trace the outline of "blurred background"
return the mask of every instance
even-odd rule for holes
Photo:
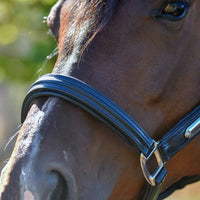
[[[26,91],[32,82],[39,76],[52,70],[56,57],[51,58],[57,45],[53,37],[48,32],[45,18],[48,14],[52,6],[57,0],[0,0],[0,161],[0,168],[3,166],[9,157],[14,143],[20,122],[21,105]]]
[[[0,3],[0,171],[9,158],[16,139],[20,124],[20,119],[21,105],[26,92],[31,83],[38,78],[42,74],[50,72],[52,69],[56,59],[57,45],[55,40],[48,32],[45,19],[56,0],[1,0]],[[189,186],[180,192],[177,192],[173,195],[166,199],[168,200],[200,200],[200,183]]]

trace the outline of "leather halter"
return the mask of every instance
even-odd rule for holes
[[[29,110],[35,99],[42,96],[58,97],[70,102],[80,107],[98,119],[102,121],[132,145],[136,146],[140,154],[140,160],[141,166],[144,176],[148,183],[148,188],[142,200],[151,200],[162,199],[159,195],[167,172],[164,166],[169,159],[193,139],[196,135],[200,133],[200,106],[196,107],[192,112],[187,115],[165,134],[161,140],[156,142],[141,128],[137,122],[133,120],[130,116],[117,105],[107,97],[102,94],[98,91],[85,83],[73,77],[51,74],[46,74],[38,79],[30,88],[24,100],[22,108],[21,120],[23,123]],[[152,173],[150,173],[146,164],[147,162],[152,156],[155,156],[157,163],[157,169]]]

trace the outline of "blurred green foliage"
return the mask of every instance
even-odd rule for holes
[[[48,15],[51,8],[56,1],[57,0],[1,0],[0,3],[0,82],[6,79],[13,81],[28,82],[33,80],[33,77],[37,78],[39,69],[44,68],[43,73],[49,72],[52,68],[56,58],[49,60],[45,58],[55,49],[57,45],[55,39],[51,36],[48,35],[48,29],[46,23],[43,22],[43,18]]]

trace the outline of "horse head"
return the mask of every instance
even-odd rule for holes
[[[95,88],[117,104],[143,128],[148,135],[156,141],[161,140],[166,132],[198,105],[200,100],[200,76],[200,61],[199,57],[200,47],[199,33],[200,35],[199,16],[200,2],[196,0],[164,1],[158,0],[146,1],[124,0],[82,0],[59,0],[52,9],[48,18],[48,24],[58,43],[59,55],[52,74],[73,77],[82,81]],[[121,200],[140,199],[144,195],[146,182],[140,166],[138,150],[136,145],[131,145],[123,138],[118,136],[113,130],[81,108],[61,98],[52,96],[45,96],[36,98],[27,115],[20,132],[12,156],[2,172],[1,181],[1,200],[25,200],[29,199],[40,200],[53,200],[57,199],[76,200]],[[186,177],[193,177],[192,181],[197,180],[196,175],[200,175],[200,163],[197,159],[200,157],[199,136],[197,136],[167,162],[165,166],[168,173],[162,191],[163,192],[172,185],[180,180],[186,180]],[[156,160],[152,159],[149,164],[150,171],[154,170]]]

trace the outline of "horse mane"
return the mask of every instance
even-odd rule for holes
[[[72,4],[70,11],[70,20],[68,26],[68,28],[66,29],[64,34],[68,36],[65,39],[65,47],[66,55],[70,55],[76,47],[76,52],[78,53],[80,57],[91,42],[99,32],[103,30],[106,25],[107,25],[114,13],[118,0],[75,0]],[[77,51],[77,47],[79,47],[78,49]]]

